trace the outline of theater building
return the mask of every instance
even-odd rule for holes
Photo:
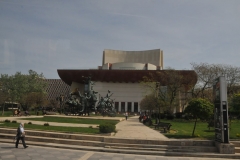
[[[158,72],[164,72],[163,67],[163,51],[159,49],[143,51],[130,51],[108,50],[108,49],[103,51],[102,66],[98,66],[98,69],[91,69],[87,70],[77,69],[58,69],[58,74],[62,81],[63,81],[70,86],[70,91],[74,91],[77,87],[83,94],[84,86],[83,77],[91,76],[91,79],[94,83],[93,90],[99,93],[99,97],[105,97],[109,89],[112,94],[111,98],[114,99],[115,106],[116,112],[132,112],[136,113],[140,112],[140,101],[144,98],[147,93],[146,90],[140,83],[143,79],[144,76],[148,76],[150,74],[155,74]],[[191,75],[191,77],[196,78],[196,73],[193,71],[185,71],[178,71],[184,75]]]

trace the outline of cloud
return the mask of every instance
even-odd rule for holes
[[[240,64],[237,58],[239,51],[240,35],[239,31],[240,25],[239,19],[240,9],[240,2],[237,0],[228,1],[222,0],[195,0],[197,1],[185,0],[178,1],[172,0],[152,0],[148,1],[142,0],[134,0],[130,1],[126,0],[116,1],[109,0],[73,1],[56,0],[48,1],[0,1],[0,17],[1,21],[0,30],[0,53],[3,58],[0,61],[0,73],[14,74],[17,71],[27,72],[30,68],[42,73],[48,78],[59,78],[57,74],[57,69],[78,68],[78,69],[97,68],[102,62],[102,51],[105,49],[128,50],[147,50],[161,48],[164,52],[164,64],[173,68],[180,69],[191,69],[190,62],[229,63],[236,65]]]

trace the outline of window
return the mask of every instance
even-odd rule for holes
[[[125,102],[121,102],[121,112],[125,112]]]
[[[134,102],[134,112],[138,112],[138,102]]]
[[[127,112],[131,112],[132,104],[132,102],[128,102],[127,107]]]
[[[115,109],[117,113],[119,110],[119,102],[115,102]]]

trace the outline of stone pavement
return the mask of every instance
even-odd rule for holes
[[[5,143],[0,143],[0,160],[229,160],[231,159],[212,158],[190,157],[175,157],[163,156],[141,155],[128,154],[112,153],[100,152],[88,151],[84,151],[74,150],[64,149],[54,148],[35,146],[30,146],[26,149],[21,148],[21,144],[18,149],[14,147],[14,142],[13,144]]]
[[[116,126],[117,134],[116,132],[115,137],[122,138],[140,139],[144,139],[150,140],[148,139],[159,140],[167,140],[168,138],[166,137],[158,131],[152,129],[139,122],[138,116],[133,116],[135,117],[129,117],[128,120],[123,121],[119,122]]]

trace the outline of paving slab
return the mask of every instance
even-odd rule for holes
[[[132,116],[134,117],[130,117],[126,120],[119,122],[116,126],[117,133],[113,136],[120,138],[126,138],[150,140],[152,139],[155,140],[167,140],[169,139],[158,131],[152,129],[146,126],[140,122],[139,121],[138,116]]]

